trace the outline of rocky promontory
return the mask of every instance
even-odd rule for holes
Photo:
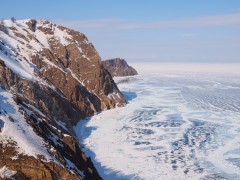
[[[114,59],[113,59],[102,61],[102,63],[105,69],[107,69],[113,77],[126,76],[131,76],[136,75],[138,74],[136,70],[132,67],[128,65],[126,61],[124,59],[116,58]]]

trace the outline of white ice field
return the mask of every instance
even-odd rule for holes
[[[129,103],[126,107],[105,111],[84,122],[80,122],[75,128],[80,141],[84,147],[85,152],[92,158],[101,176],[105,179],[139,179],[174,180],[197,179],[208,180],[219,179],[240,180],[240,66],[236,64],[234,65],[201,65],[197,64],[193,65],[185,64],[178,65],[170,64],[133,64],[141,75],[127,78],[127,80],[117,79],[119,88],[127,98]]]

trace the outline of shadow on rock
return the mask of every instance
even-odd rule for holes
[[[136,92],[125,91],[121,91],[122,93],[125,97],[127,101],[131,101],[137,97],[137,96]]]

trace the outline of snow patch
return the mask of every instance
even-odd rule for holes
[[[80,177],[84,179],[85,177],[84,173],[78,169],[75,165],[76,164],[74,164],[69,160],[66,158],[64,158],[66,161],[68,165],[68,167],[70,171],[74,169],[74,170],[78,171],[77,172],[80,176]]]
[[[55,121],[58,125],[59,126],[66,130],[67,132],[68,130],[68,128],[67,128],[65,123],[59,120],[55,120]]]
[[[65,46],[66,46],[71,43],[66,39],[72,39],[72,37],[65,31],[60,30],[58,27],[56,27],[54,33],[55,36],[59,39],[60,43],[64,45]]]
[[[34,44],[37,46],[34,46],[35,49],[39,51],[44,47],[45,48],[51,49],[50,48],[48,41],[48,35],[45,34],[41,31],[37,29],[34,33],[34,34],[36,38],[41,44],[43,46],[38,46],[40,45]]]
[[[11,177],[15,175],[17,172],[18,171],[14,171],[9,169],[5,166],[4,165],[1,169],[0,167],[0,177],[4,179],[8,178],[11,179]]]
[[[9,68],[20,76],[24,78],[29,80],[33,80],[33,79],[35,75],[34,76],[34,71],[32,67],[30,67],[28,63],[24,62],[17,61],[17,60],[9,55],[6,55],[1,52],[0,53],[0,59],[2,59],[5,63],[8,68],[9,66]]]
[[[88,57],[84,54],[81,56],[86,59],[90,62],[92,62],[89,57]]]
[[[21,102],[30,108],[34,111],[41,115],[41,116],[46,118],[46,117],[42,112],[32,105],[24,102]]]

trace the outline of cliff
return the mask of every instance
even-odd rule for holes
[[[124,59],[116,58],[114,59],[113,59],[102,61],[102,63],[105,69],[107,69],[113,77],[116,76],[131,76],[136,75],[138,74],[136,70],[132,67],[128,65],[126,61]]]
[[[6,20],[1,22],[0,35],[0,154],[0,178],[8,178],[9,174],[17,179],[101,179],[90,159],[82,152],[74,131],[73,126],[81,119],[91,116],[100,111],[126,105],[125,99],[117,87],[108,71],[102,66],[100,57],[95,48],[82,33],[55,24],[44,20],[25,20],[13,22]]]

